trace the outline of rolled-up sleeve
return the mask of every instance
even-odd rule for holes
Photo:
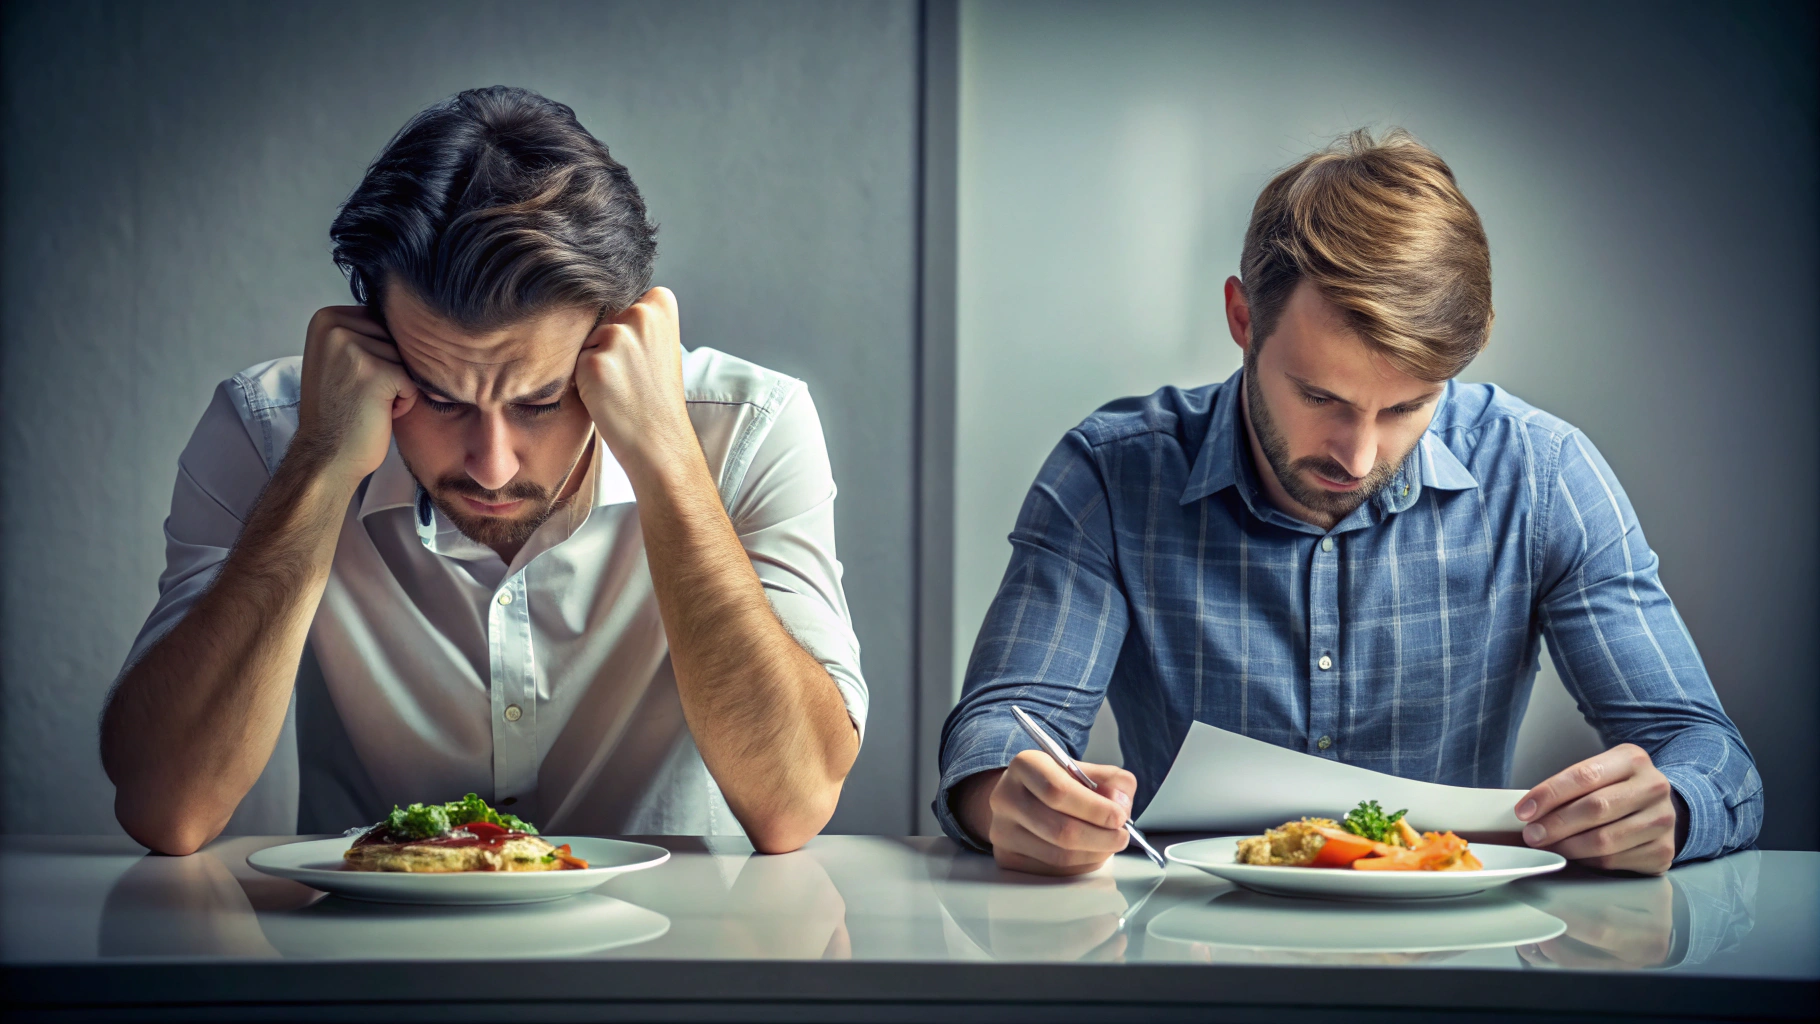
[[[806,387],[798,385],[782,402],[752,458],[728,514],[775,613],[787,632],[828,671],[862,740],[868,711],[868,690],[860,669],[860,648],[842,585],[843,567],[836,555],[834,505],[837,492],[818,414]]]
[[[973,647],[959,702],[946,720],[941,741],[941,784],[932,809],[947,834],[972,849],[984,849],[956,818],[949,797],[954,786],[969,776],[1008,765],[1018,752],[1031,746],[1008,709],[1015,703],[1031,713],[1077,757],[1081,757],[1126,635],[1129,605],[1117,580],[1105,482],[1087,438],[1078,429],[1067,434],[1047,460],[1027,496],[1010,537],[1012,558]]]
[[[169,515],[165,521],[166,565],[158,584],[159,596],[125,659],[121,674],[179,622],[213,582],[269,478],[267,466],[247,427],[235,399],[241,381],[232,378],[219,385],[178,461]]]
[[[1647,752],[1688,808],[1687,834],[1677,861],[1718,856],[1755,842],[1762,821],[1762,784],[1749,749],[1723,708],[1692,639],[1658,577],[1658,558],[1646,543],[1635,512],[1607,462],[1577,430],[1561,437],[1542,522],[1542,623],[1561,676],[1583,714],[1608,744],[1633,742]]]

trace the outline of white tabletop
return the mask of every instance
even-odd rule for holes
[[[1574,998],[1577,1009],[1642,1009],[1651,998],[1668,1008],[1773,1014],[1820,991],[1820,853],[1750,852],[1677,869],[1664,878],[1609,877],[1575,870],[1522,882],[1445,909],[1329,903],[1254,895],[1179,864],[1162,873],[1141,857],[1121,855],[1095,874],[1061,881],[1007,872],[941,838],[827,836],[788,856],[756,856],[745,842],[659,837],[673,859],[569,900],[517,907],[427,908],[350,902],[252,871],[247,853],[298,837],[227,837],[188,858],[152,857],[124,837],[8,837],[0,847],[0,952],[9,988],[43,1013],[74,1004],[141,1008],[169,1000],[321,999],[357,1007],[423,990],[463,961],[518,980],[524,999],[752,1000],[809,994],[846,1003],[929,1000],[1005,1004],[1067,998],[1067,985],[1089,985],[1095,999],[1139,1006],[1153,999],[1319,1004],[1325,990],[1399,993],[1384,1004],[1546,1010],[1549,999]],[[1422,982],[1359,986],[1358,970],[1425,973]],[[1511,945],[1507,940],[1559,922],[1557,938]]]

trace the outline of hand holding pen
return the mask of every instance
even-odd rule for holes
[[[1006,768],[985,771],[964,780],[953,791],[952,806],[964,829],[989,846],[1000,867],[1049,875],[1073,875],[1095,870],[1131,842],[1125,828],[1137,782],[1131,773],[1113,765],[1076,763],[1094,785],[1084,785],[1043,749],[1030,749],[1018,754]]]

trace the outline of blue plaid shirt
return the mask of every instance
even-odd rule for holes
[[[1714,856],[1754,842],[1762,815],[1761,781],[1742,738],[1721,707],[1694,643],[1664,589],[1633,509],[1608,464],[1580,431],[1491,385],[1449,383],[1426,431],[1393,482],[1326,532],[1276,510],[1263,495],[1240,416],[1241,370],[1222,384],[1120,400],[1102,408],[1061,439],[1032,486],[1011,534],[1013,556],[972,652],[962,695],[942,731],[942,787],[933,807],[950,836],[976,847],[952,814],[948,791],[969,774],[1005,766],[1027,744],[1007,708],[1014,701],[1037,713],[1079,757],[1102,699],[1112,701],[1125,765],[1138,779],[1134,813],[1144,811],[1195,720],[1300,751],[1408,778],[1475,787],[1504,787],[1545,633],[1563,681],[1608,746],[1631,741],[1647,751],[1689,808],[1688,834],[1679,859]]]

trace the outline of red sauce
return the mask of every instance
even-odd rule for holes
[[[497,850],[511,840],[530,837],[529,833],[502,829],[496,826],[477,823],[472,826],[459,826],[442,835],[426,839],[394,838],[387,832],[376,828],[361,836],[353,845],[357,847],[371,845],[418,845],[460,848],[482,846]]]

